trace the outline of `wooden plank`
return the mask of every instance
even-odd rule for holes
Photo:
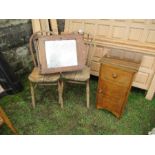
[[[97,72],[99,72],[100,67],[100,63],[98,62],[92,61],[91,64],[91,70]]]
[[[33,19],[31,20],[32,24],[33,33],[40,31],[41,31],[41,29],[40,20],[38,19]]]
[[[52,31],[56,34],[58,34],[58,29],[57,20],[55,19],[50,19],[50,24],[52,28]]]
[[[137,46],[130,44],[123,43],[119,42],[113,42],[112,40],[108,39],[104,40],[106,39],[102,40],[104,39],[100,40],[102,39],[98,40],[94,40],[96,41],[93,43],[97,43],[99,45],[111,48],[121,49],[123,50],[127,50],[133,52],[142,53],[140,54],[145,54],[153,56],[155,56],[155,48],[151,48],[147,46],[143,47],[145,46]]]
[[[99,72],[97,71],[92,70],[90,71],[91,75],[97,76],[98,77],[99,76]]]
[[[50,30],[49,25],[48,19],[40,19],[41,31],[49,31]]]
[[[145,98],[149,100],[152,100],[153,97],[155,92],[155,73],[151,83],[146,96]]]
[[[141,66],[147,68],[152,69],[155,62],[155,57],[147,56],[143,56]]]

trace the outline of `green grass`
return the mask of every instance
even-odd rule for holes
[[[33,135],[48,134],[53,135],[57,134],[62,135],[72,135],[70,134],[79,135],[109,135],[113,134],[118,135],[136,135],[147,134],[155,125],[155,98],[151,101],[147,101],[144,96],[145,96],[145,91],[138,89],[133,88],[129,96],[127,106],[126,104],[125,110],[121,118],[117,119],[114,115],[109,112],[105,110],[96,110],[96,101],[97,78],[91,76],[90,85],[90,108],[88,109],[86,108],[85,97],[85,85],[69,84],[65,84],[64,93],[64,109],[61,109],[59,104],[57,103],[58,99],[57,91],[56,90],[56,86],[50,87],[40,87],[37,91],[37,102],[35,110],[31,108],[31,99],[28,80],[27,81],[27,76],[23,79],[24,91],[15,95],[5,97],[0,100],[0,104],[6,112],[16,128],[20,134]],[[0,134],[12,134],[5,124],[0,129]]]

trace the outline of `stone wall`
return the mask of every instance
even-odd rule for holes
[[[31,67],[31,58],[29,54],[28,48],[28,44],[29,38],[32,33],[31,21],[30,20],[20,19],[22,20],[17,19],[13,19],[9,20],[10,19],[4,20],[5,19],[1,20],[0,21],[0,52],[2,52],[5,57],[14,70],[17,74],[21,74],[27,72]]]
[[[14,71],[18,74],[22,74],[28,72],[32,69],[32,63],[31,56],[29,53],[28,45],[29,39],[32,33],[32,31],[31,20],[27,19],[0,19],[0,53],[1,51],[9,63],[12,67]],[[57,19],[59,32],[64,30],[64,20],[59,19],[58,21]]]

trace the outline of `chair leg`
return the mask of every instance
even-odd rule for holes
[[[61,108],[63,108],[63,93],[64,85],[63,81],[61,81]]]
[[[33,84],[34,83],[30,82],[31,93],[32,103],[32,107],[35,108],[35,97]]]
[[[4,122],[11,130],[14,134],[17,134],[17,132],[15,128],[14,127],[6,114],[0,106],[0,115],[2,118]]]
[[[89,78],[86,82],[86,96],[87,108],[89,108],[90,100],[90,94],[89,96],[90,92],[89,83]]]
[[[63,94],[63,81],[58,81],[58,93],[59,99],[59,103],[61,106],[62,109],[63,107],[63,96],[62,98]]]

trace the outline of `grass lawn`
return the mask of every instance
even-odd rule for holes
[[[40,89],[37,89],[37,101],[36,108],[32,109],[30,104],[31,100],[30,92],[29,83],[26,75],[23,81],[24,89],[22,92],[15,95],[5,97],[0,100],[0,104],[8,115],[9,117],[20,134],[29,135],[47,134],[54,135],[71,135],[69,134],[78,135],[118,135],[136,135],[147,134],[155,125],[155,98],[151,101],[147,101],[145,98],[145,91],[139,89],[133,88],[132,89],[128,99],[128,102],[125,108],[125,110],[121,118],[119,120],[109,112],[105,110],[96,110],[96,93],[98,78],[91,77],[90,84],[90,108],[88,109],[86,108],[85,91],[85,85],[69,84],[65,84],[64,91],[64,107],[62,110],[57,102],[58,100],[57,90],[55,92],[56,86],[50,87],[40,87]],[[0,129],[0,134],[12,134],[7,126],[3,125]]]

